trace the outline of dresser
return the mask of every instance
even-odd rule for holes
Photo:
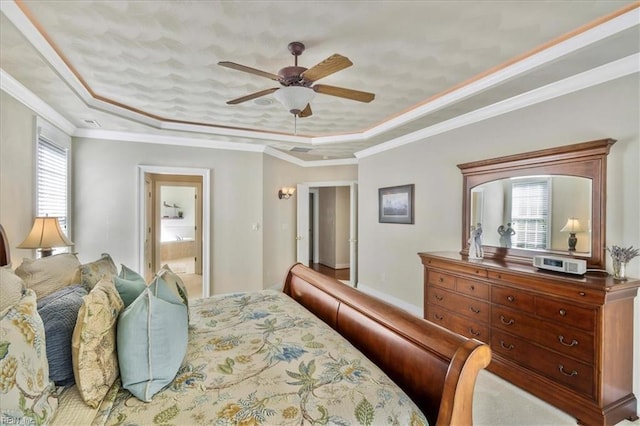
[[[636,399],[632,392],[633,380],[633,340],[634,298],[640,285],[640,280],[617,281],[603,274],[576,276],[538,270],[532,266],[489,259],[471,261],[459,253],[419,253],[424,268],[424,318],[458,333],[489,343],[494,354],[488,370],[568,413],[584,425],[612,425],[626,418],[637,419]]]

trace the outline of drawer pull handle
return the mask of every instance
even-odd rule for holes
[[[567,311],[563,309],[562,309],[560,309],[559,312],[560,315],[564,317],[565,315],[566,317]]]
[[[442,283],[444,282],[444,278],[443,277],[439,277],[439,282]]]
[[[437,320],[441,321],[443,320],[443,316],[439,314],[434,314],[434,316]]]
[[[512,303],[515,302],[515,297],[510,295],[511,296],[507,296],[507,300]]]
[[[480,309],[473,307],[475,306],[470,306],[469,308],[473,313],[478,314],[480,313]]]
[[[437,294],[434,296],[436,300],[441,301],[445,298],[444,297],[440,295]]]
[[[471,291],[475,291],[475,287],[474,285],[470,285],[469,288]]]
[[[561,363],[559,366],[559,371],[564,375],[569,377],[573,377],[578,375],[578,372],[574,370],[571,371],[571,373],[568,373],[564,371],[564,367]]]
[[[584,297],[585,295],[586,297],[586,293],[584,292],[579,292],[579,295]]]
[[[513,344],[509,344],[508,347],[502,339],[500,342],[501,347],[506,350],[510,351],[514,349],[514,345]]]
[[[480,274],[480,270],[476,270],[475,273],[476,274]]]
[[[571,347],[578,345],[578,341],[574,339],[569,343],[566,343],[564,340],[564,336],[560,335],[558,335],[560,343],[564,345],[564,346]]]
[[[469,327],[468,330],[473,336],[478,337],[480,335],[480,331],[475,330],[471,327]]]
[[[507,321],[503,315],[501,315],[500,318],[501,322],[506,325],[511,325],[515,323],[514,319],[512,318]]]

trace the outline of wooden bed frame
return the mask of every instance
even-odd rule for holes
[[[341,334],[383,370],[397,384],[401,387],[423,412],[432,426],[454,425],[459,426],[472,425],[472,406],[475,382],[479,371],[487,366],[492,358],[489,346],[476,340],[466,338],[345,285],[338,281],[318,273],[300,264],[296,264],[289,270],[283,291]],[[0,267],[10,263],[10,252],[7,238],[0,224]]]
[[[300,264],[296,264],[288,272],[283,291],[342,335],[376,364],[397,384],[402,388],[424,413],[431,425],[472,425],[472,406],[475,383],[478,373],[490,363],[491,351],[488,345],[473,339],[468,339],[380,300],[365,294],[336,280],[323,275]]]

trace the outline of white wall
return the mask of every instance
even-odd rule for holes
[[[336,200],[335,235],[335,268],[348,268],[350,263],[350,245],[349,241],[350,235],[350,187],[341,186],[343,187],[336,187]]]
[[[137,165],[204,168],[211,169],[211,272],[211,294],[243,290],[262,289],[262,232],[252,229],[252,223],[262,223],[262,154],[258,153],[218,150],[212,149],[85,139],[75,139],[74,144],[74,164],[75,202],[73,211],[75,220],[76,249],[82,262],[98,258],[101,252],[109,252],[116,262],[132,266],[138,265],[138,186]]]
[[[335,268],[336,258],[336,187],[324,187],[319,189],[319,219],[318,217],[319,227],[318,234],[316,237],[319,241],[319,263],[330,267]]]
[[[32,111],[4,92],[0,90],[0,221],[6,232],[10,245],[13,268],[19,267],[23,257],[34,257],[34,250],[23,250],[15,248],[27,235],[33,224],[33,216],[35,212],[35,197],[34,193],[35,163],[35,117]]]
[[[416,306],[423,300],[423,280],[421,263],[416,253],[423,251],[460,250],[462,214],[462,179],[457,164],[563,145],[611,137],[618,140],[608,157],[607,219],[606,245],[640,246],[640,179],[638,170],[640,162],[639,86],[637,74],[627,77],[459,129],[360,160],[359,165],[360,202],[359,207],[359,275],[361,284]],[[379,224],[377,218],[377,188],[408,183],[415,183],[415,225]],[[640,393],[640,298],[636,297],[634,387],[636,396]],[[628,274],[640,278],[640,257],[629,263]]]

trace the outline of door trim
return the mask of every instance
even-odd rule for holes
[[[202,177],[202,283],[202,297],[206,297],[210,296],[210,274],[211,270],[210,229],[210,219],[211,215],[210,208],[210,170],[202,168],[168,167],[163,166],[137,165],[138,179],[138,209],[137,213],[138,217],[137,229],[138,239],[138,260],[139,270],[144,271],[145,212],[146,214],[145,191],[145,173],[179,175],[190,175]]]

